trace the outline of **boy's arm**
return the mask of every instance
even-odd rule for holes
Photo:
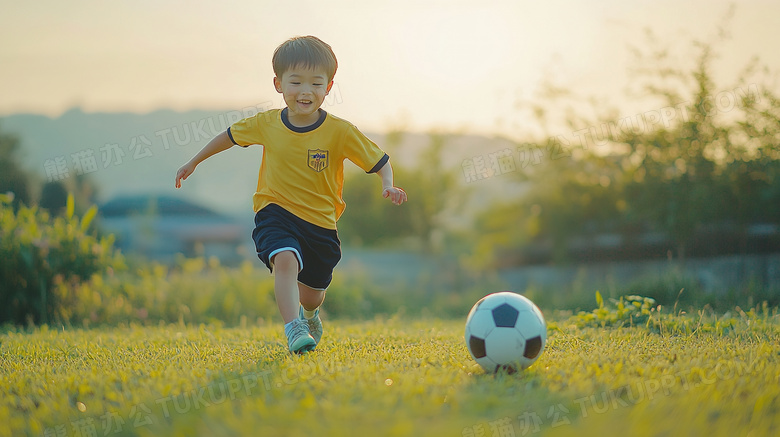
[[[181,188],[181,181],[186,180],[194,171],[198,164],[199,164],[206,159],[218,153],[226,150],[232,147],[234,144],[226,132],[222,132],[216,136],[188,162],[177,171],[175,183],[176,188]]]
[[[391,164],[388,161],[381,169],[376,172],[380,177],[382,181],[383,190],[382,195],[385,198],[389,198],[394,204],[399,205],[406,201],[407,201],[407,195],[403,189],[394,186],[393,179],[393,173]]]

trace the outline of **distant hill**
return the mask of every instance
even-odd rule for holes
[[[218,132],[225,129],[224,114],[217,111],[197,111],[179,112],[164,110],[143,114],[121,113],[86,113],[78,109],[72,109],[56,118],[27,114],[12,115],[0,118],[0,126],[3,130],[18,135],[23,143],[23,161],[28,168],[47,180],[58,173],[52,172],[52,162],[63,159],[70,175],[83,171],[99,186],[98,196],[103,202],[122,194],[157,193],[174,193],[175,171],[213,137],[211,125]],[[207,203],[228,213],[234,213],[246,207],[254,187],[261,153],[261,149],[248,149],[218,156],[200,166],[198,176],[188,180],[185,189],[177,191],[176,195]],[[90,154],[95,160],[96,168],[80,165]],[[193,123],[200,131],[193,135]],[[217,177],[203,177],[210,174]]]
[[[86,113],[77,107],[55,118],[32,114],[16,114],[0,118],[0,129],[18,135],[23,143],[23,161],[27,168],[45,180],[60,176],[65,171],[72,175],[81,172],[86,173],[99,187],[98,196],[101,203],[121,195],[148,194],[173,194],[197,203],[205,204],[228,215],[244,215],[251,210],[251,196],[254,191],[262,152],[260,148],[238,149],[215,156],[200,166],[196,175],[188,180],[180,191],[173,188],[176,170],[207,143],[211,138],[245,115],[237,111],[216,111],[195,110],[183,112],[160,110],[144,114],[124,113]],[[479,157],[488,160],[488,154],[508,148],[516,154],[516,145],[504,139],[475,136],[451,135],[446,143],[447,150],[444,162],[460,171],[461,162]],[[427,146],[429,139],[425,134],[404,134],[400,145],[391,151],[386,145],[384,134],[366,133],[392,155],[395,165],[418,165],[417,154]],[[506,174],[468,183],[479,195],[475,196],[483,205],[491,199],[517,194],[517,189]],[[467,185],[465,174],[462,181]]]

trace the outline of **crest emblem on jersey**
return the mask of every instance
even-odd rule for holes
[[[317,149],[308,149],[308,167],[312,169],[317,172],[321,172],[323,170],[328,167],[329,161],[329,154],[327,150]]]

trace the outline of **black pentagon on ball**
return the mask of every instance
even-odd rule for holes
[[[514,327],[517,321],[519,311],[510,305],[506,303],[504,303],[493,309],[492,312],[496,328],[497,327]]]
[[[472,335],[469,340],[469,347],[472,353],[475,358],[482,358],[487,355],[486,350],[485,344],[485,340]]]
[[[534,359],[540,353],[542,346],[542,340],[540,336],[536,336],[526,341],[525,348],[523,355],[526,358],[530,359]]]

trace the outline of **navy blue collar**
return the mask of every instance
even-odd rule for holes
[[[281,112],[281,119],[285,126],[292,131],[298,133],[305,133],[310,132],[316,129],[323,124],[327,116],[327,112],[321,109],[318,109],[320,115],[317,121],[309,126],[299,127],[292,125],[289,120],[288,115],[288,108],[284,108]]]

